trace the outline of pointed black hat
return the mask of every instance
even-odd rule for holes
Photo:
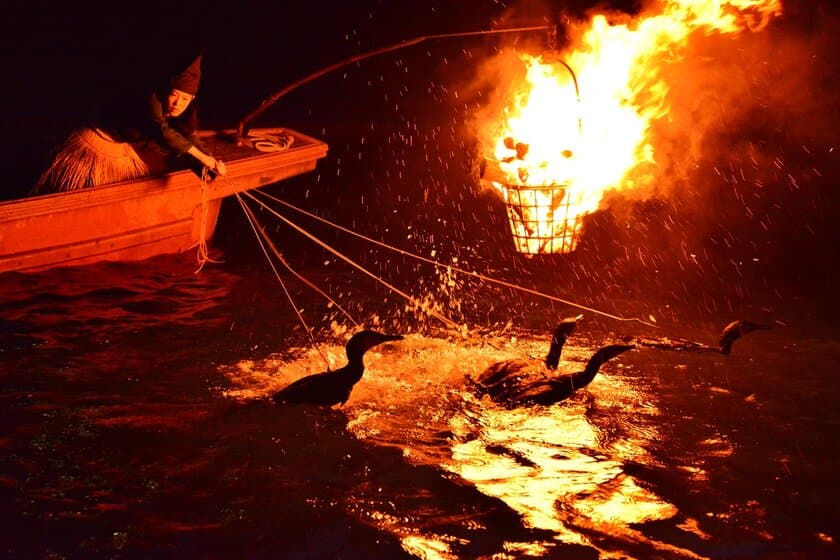
[[[190,65],[181,72],[172,77],[170,83],[172,88],[194,95],[198,92],[201,75],[201,55],[198,55]]]

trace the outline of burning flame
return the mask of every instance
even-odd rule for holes
[[[668,86],[661,73],[666,64],[679,61],[691,35],[696,31],[724,33],[760,30],[782,12],[781,0],[667,0],[658,13],[644,15],[632,21],[612,22],[603,14],[595,15],[588,23],[571,30],[578,38],[560,60],[541,56],[521,55],[526,71],[523,83],[514,85],[505,107],[484,122],[487,158],[484,176],[504,197],[518,251],[525,253],[571,252],[579,239],[582,217],[598,209],[606,190],[634,188],[633,171],[644,163],[655,164],[655,153],[648,137],[653,122],[668,114]]]

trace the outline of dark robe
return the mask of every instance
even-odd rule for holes
[[[201,147],[198,137],[198,111],[195,99],[179,117],[168,117],[164,115],[164,107],[169,91],[165,93],[154,93],[145,97],[139,96],[129,96],[114,99],[103,105],[94,121],[94,126],[106,132],[116,141],[130,143],[148,166],[152,175],[165,173],[174,169],[190,167],[198,164],[192,157],[185,155],[192,146]]]

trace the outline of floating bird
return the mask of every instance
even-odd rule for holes
[[[354,386],[362,378],[364,370],[363,357],[367,350],[384,342],[402,340],[404,336],[398,335],[390,335],[370,330],[363,330],[350,338],[345,347],[348,363],[343,367],[333,371],[324,372],[307,376],[295,381],[278,392],[272,397],[276,403],[307,403],[330,407],[338,404],[342,405],[347,401]]]
[[[598,350],[588,361],[583,371],[567,374],[562,374],[550,377],[545,376],[536,378],[525,375],[521,375],[521,371],[507,370],[509,376],[500,376],[499,368],[494,369],[494,374],[498,382],[489,386],[480,386],[479,392],[486,394],[494,401],[510,405],[529,404],[550,405],[564,400],[571,396],[577,390],[587,386],[595,377],[603,364],[615,357],[634,348],[634,345],[619,344],[606,346]]]
[[[583,371],[567,374],[549,375],[548,372],[557,368],[562,350],[568,337],[573,331],[582,315],[562,320],[555,329],[549,350],[544,360],[545,369],[535,368],[533,364],[523,360],[508,360],[492,364],[474,380],[468,378],[474,385],[479,394],[488,396],[494,401],[509,404],[551,404],[562,401],[572,395],[576,390],[584,387],[592,381],[604,363],[614,357],[635,347],[631,344],[612,345],[601,348],[590,358]]]
[[[524,360],[514,359],[495,363],[490,366],[475,380],[467,378],[479,387],[479,391],[492,397],[497,394],[502,392],[509,386],[516,385],[523,378],[532,378],[536,375],[545,375],[535,365]],[[555,329],[549,350],[544,361],[546,368],[553,370],[557,368],[562,350],[568,337],[576,326],[582,315],[562,319]]]
[[[731,353],[734,342],[743,336],[753,331],[770,329],[772,326],[747,320],[736,320],[728,324],[721,332],[717,347],[698,342],[678,338],[658,337],[635,337],[624,339],[629,343],[649,347],[668,350],[702,352],[713,352],[727,355]]]
[[[721,354],[729,354],[735,340],[750,332],[757,330],[764,330],[772,328],[768,325],[745,320],[736,320],[727,325],[723,330],[720,336],[718,350]]]

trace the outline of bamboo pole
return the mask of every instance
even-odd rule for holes
[[[281,89],[265,100],[254,110],[244,117],[238,124],[236,138],[238,145],[243,145],[250,123],[281,98],[290,92],[322,76],[345,66],[376,56],[421,43],[429,40],[520,32],[541,31],[549,31],[551,41],[557,28],[553,25],[545,25],[478,31],[437,34],[418,37],[356,55],[325,67],[298,80]]]

